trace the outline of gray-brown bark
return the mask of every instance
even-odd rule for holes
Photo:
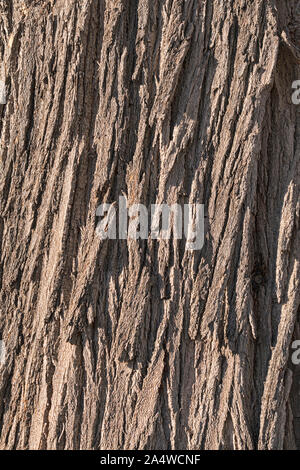
[[[299,372],[289,361],[292,339],[299,339],[299,267],[300,107],[291,103],[292,82],[300,78],[300,2],[295,0],[55,0],[0,0],[0,58],[5,65],[7,104],[0,107],[1,156],[0,193],[0,308],[0,330],[8,352],[0,374],[1,449],[40,449],[279,449],[300,447]],[[103,202],[115,202],[123,192],[131,203],[204,203],[206,208],[206,240],[201,252],[185,251],[185,240],[151,241],[101,241],[96,234],[96,207]]]

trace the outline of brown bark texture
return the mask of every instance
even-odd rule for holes
[[[300,337],[300,248],[300,105],[292,104],[292,83],[300,78],[300,0],[0,0],[0,61],[8,99],[0,108],[0,332],[6,348],[6,359],[0,366],[0,449],[291,449],[300,448],[300,367],[291,363],[291,344]],[[96,208],[103,202],[113,203],[124,193],[129,204],[196,203],[205,204],[205,242],[201,251],[186,251],[185,240],[101,240],[96,233]]]

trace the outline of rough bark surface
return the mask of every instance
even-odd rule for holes
[[[300,369],[290,363],[292,340],[299,339],[300,267],[299,203],[300,177],[300,107],[292,104],[292,82],[300,78],[300,1],[287,0],[0,0],[0,55],[7,87],[7,105],[0,105],[1,158],[0,163],[0,331],[7,350],[5,363],[0,366],[0,448],[7,449],[290,449],[300,447]],[[100,240],[96,234],[96,208],[101,202],[115,202],[123,192],[130,203],[205,203],[206,241],[202,251],[185,251],[185,240],[148,241]]]

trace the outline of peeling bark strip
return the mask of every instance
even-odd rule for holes
[[[0,62],[5,65],[7,105],[0,105],[1,168],[0,175],[0,333],[6,349],[5,361],[0,366],[0,448],[5,449],[288,449],[300,448],[299,366],[291,363],[292,343],[300,338],[300,246],[299,223],[300,201],[300,105],[292,104],[293,83],[300,78],[300,1],[289,0],[0,0]],[[202,251],[184,251],[184,240],[100,240],[96,233],[98,204],[115,202],[124,193],[130,204],[206,204],[206,237]]]

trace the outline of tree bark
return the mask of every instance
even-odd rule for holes
[[[0,106],[1,167],[0,180],[0,330],[7,354],[0,371],[0,448],[5,449],[267,449],[300,448],[300,367],[291,363],[291,343],[300,337],[299,236],[300,198],[300,107],[292,103],[292,83],[300,77],[300,2],[295,0],[48,0],[0,0],[0,57],[6,81],[7,103]],[[185,240],[100,240],[96,233],[96,207],[103,202],[113,203],[124,193],[129,203],[201,203],[205,205],[205,243],[201,251],[186,251]]]

